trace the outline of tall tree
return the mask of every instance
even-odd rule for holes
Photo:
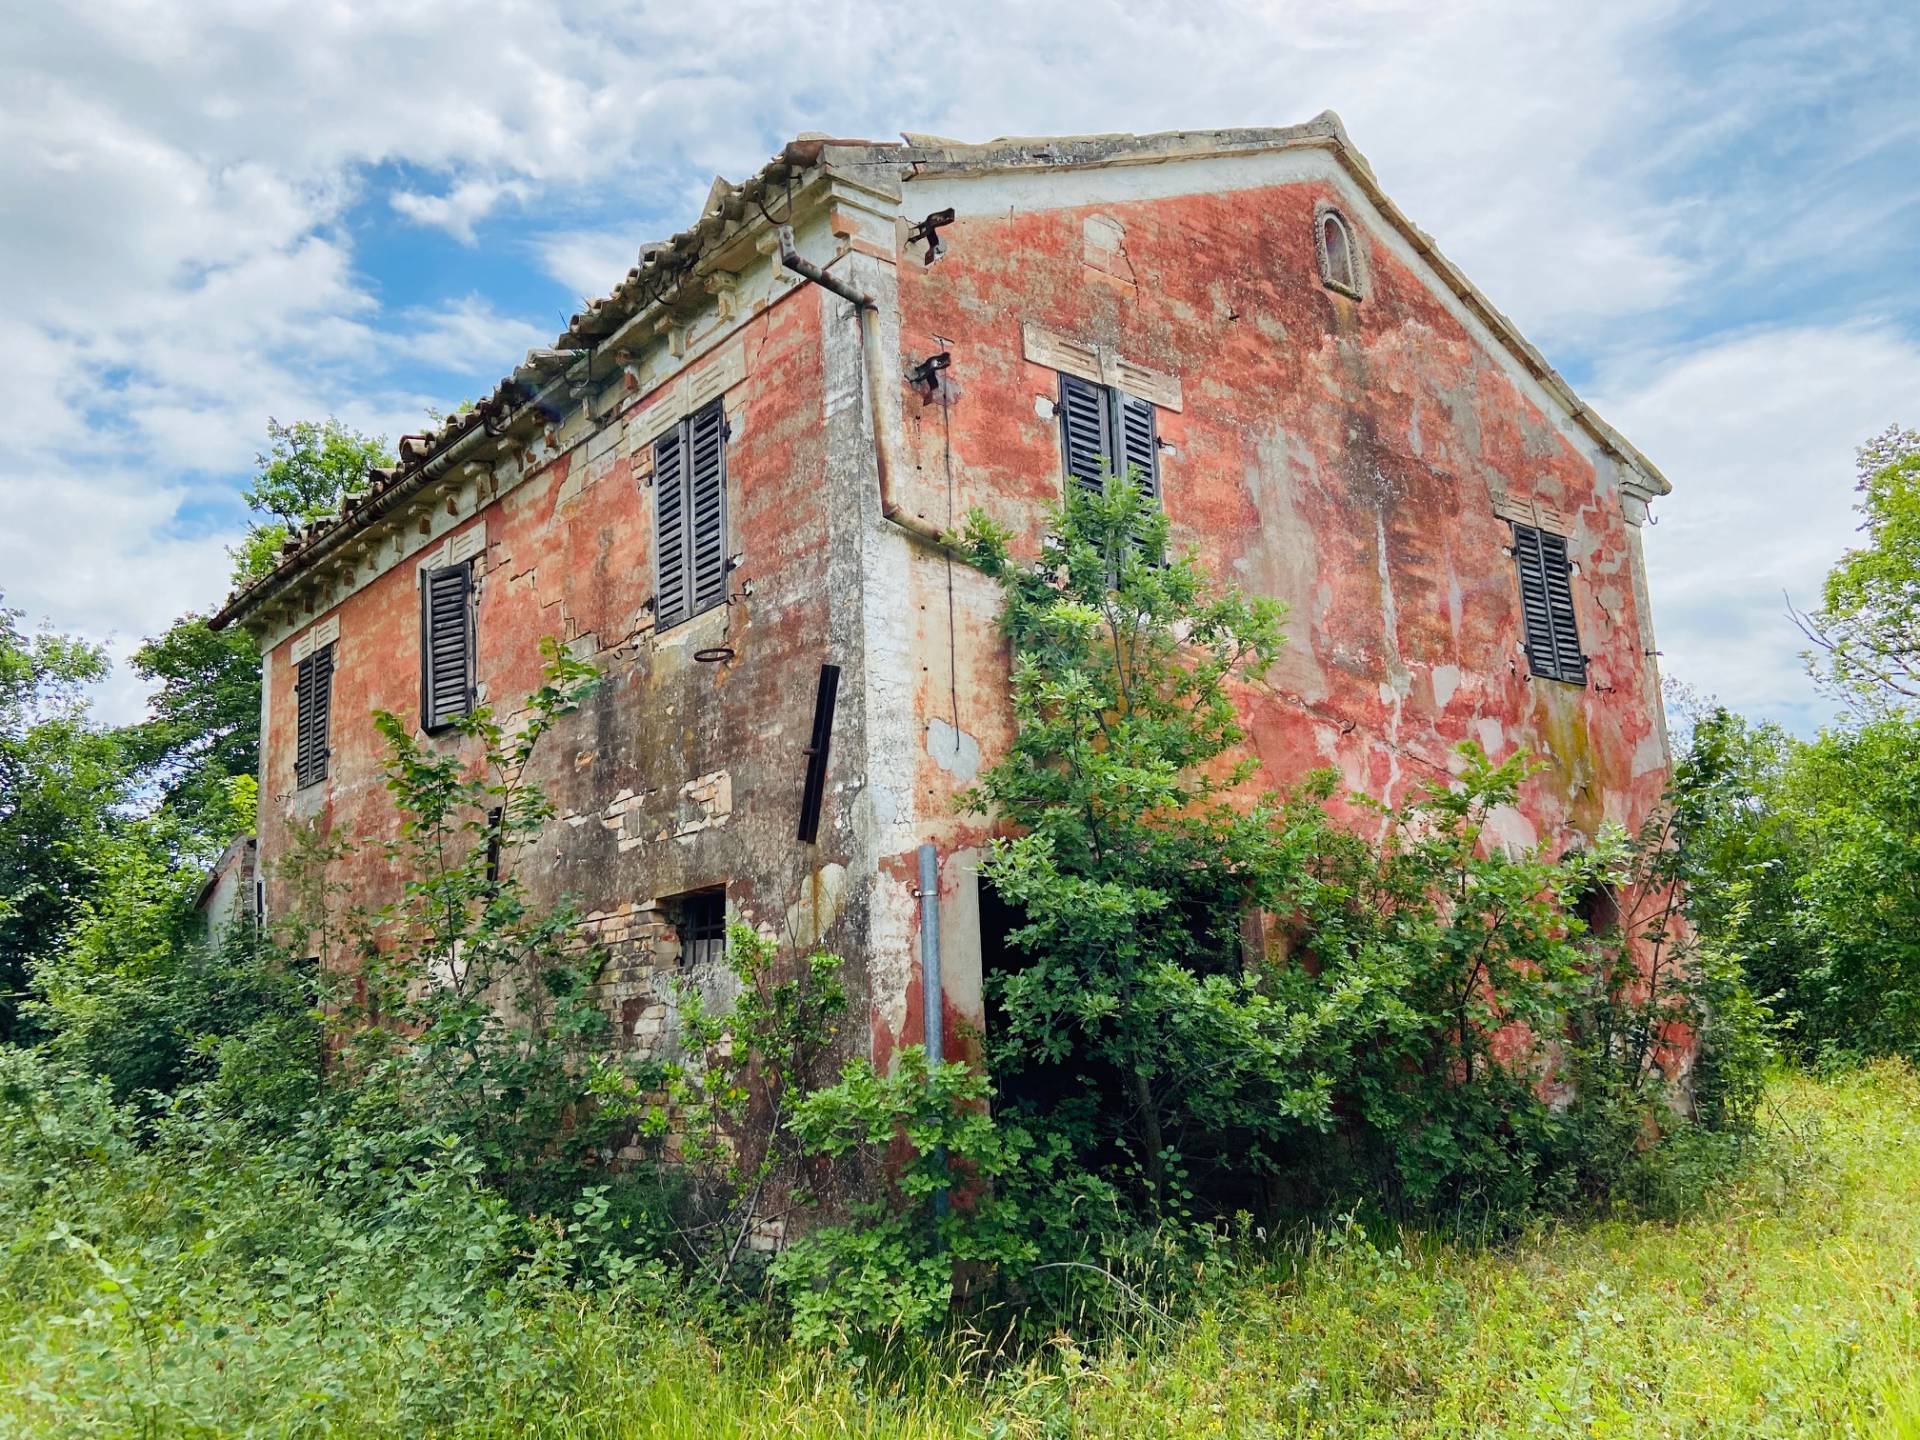
[[[21,1037],[20,1010],[31,966],[55,950],[96,879],[98,854],[113,808],[125,795],[118,745],[89,722],[86,687],[106,676],[109,664],[102,648],[48,631],[29,635],[20,628],[21,612],[0,607],[0,1042]]]
[[[1860,448],[1857,459],[1865,544],[1847,551],[1825,582],[1822,610],[1795,618],[1817,649],[1808,655],[1816,676],[1853,708],[1869,710],[1910,706],[1920,699],[1920,432],[1892,427]]]
[[[119,732],[127,760],[139,782],[150,790],[191,829],[221,842],[228,838],[209,829],[230,820],[229,781],[257,773],[261,697],[258,653],[250,637],[241,631],[213,632],[203,618],[190,614],[132,654],[134,671],[156,686],[149,699],[148,717]]]
[[[136,672],[156,685],[147,719],[120,732],[137,780],[171,812],[183,835],[224,843],[217,827],[231,824],[230,781],[257,773],[260,695],[259,656],[250,638],[238,631],[214,632],[200,615],[190,613],[136,651],[131,660]],[[246,585],[272,570],[290,528],[310,524],[337,511],[343,500],[366,490],[372,469],[392,462],[384,438],[365,436],[330,418],[323,421],[268,422],[268,448],[256,457],[256,471],[242,495],[255,515],[243,540],[233,551],[235,587]]]
[[[323,421],[298,421],[287,425],[268,419],[268,450],[256,456],[256,473],[242,496],[256,515],[242,544],[234,549],[234,585],[244,585],[268,573],[276,563],[280,547],[290,532],[336,512],[346,497],[363,493],[369,487],[371,470],[394,463],[384,438],[364,435],[330,417]]]

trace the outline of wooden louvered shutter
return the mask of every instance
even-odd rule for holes
[[[296,786],[302,788],[325,778],[327,773],[332,663],[332,648],[330,644],[307,657],[297,666],[295,691],[296,701],[295,769]]]
[[[681,622],[691,613],[687,573],[686,498],[686,427],[683,422],[660,437],[654,444],[654,474],[656,574],[656,628],[664,629]]]
[[[309,782],[308,773],[313,723],[312,660],[311,655],[297,664],[295,689],[296,715],[294,762],[296,787],[305,787]]]
[[[688,463],[686,518],[690,613],[697,614],[723,603],[727,597],[727,574],[724,455],[727,426],[722,402],[717,400],[704,407],[686,422]]]
[[[1584,685],[1586,681],[1586,661],[1579,641],[1571,581],[1571,570],[1565,536],[1543,531],[1540,535],[1543,578],[1553,630],[1553,644],[1556,678],[1571,683]]]
[[[1093,384],[1063,372],[1060,377],[1060,410],[1066,471],[1070,480],[1095,493],[1100,491],[1112,462],[1109,390],[1105,387]]]
[[[422,704],[423,728],[430,732],[444,727],[471,709],[473,684],[472,568],[469,562],[425,572],[422,585]]]
[[[1117,399],[1117,452],[1121,459],[1115,470],[1133,478],[1156,503],[1161,495],[1157,467],[1157,431],[1154,405],[1149,401],[1114,392]]]
[[[1585,685],[1586,665],[1579,641],[1571,588],[1571,570],[1564,537],[1531,526],[1513,524],[1515,558],[1519,579],[1529,666],[1533,675]]]

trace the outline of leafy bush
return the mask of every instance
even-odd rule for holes
[[[1019,1266],[1037,1253],[1022,1232],[1017,1203],[1002,1188],[1019,1154],[1018,1134],[996,1126],[986,1109],[991,1092],[984,1076],[964,1062],[929,1064],[923,1046],[902,1049],[890,1071],[883,1074],[864,1058],[848,1062],[837,1083],[809,1093],[795,1105],[789,1126],[807,1152],[833,1163],[840,1193],[854,1197],[839,1223],[811,1227],[777,1255],[771,1277],[790,1308],[795,1340],[812,1344],[880,1331],[925,1333],[949,1315],[956,1267]]]
[[[1382,813],[1385,840],[1373,846],[1329,816],[1333,777],[1313,777],[1290,796],[1251,795],[1235,689],[1258,683],[1281,645],[1278,609],[1211,583],[1192,558],[1167,555],[1165,521],[1135,484],[1070,496],[1037,564],[1016,562],[1005,534],[976,513],[965,538],[971,560],[1001,583],[1014,664],[1015,741],[965,803],[1015,826],[1018,838],[996,843],[981,872],[1025,918],[1010,936],[1026,962],[991,979],[990,1071],[1028,1124],[1113,1187],[1142,1220],[1182,1228],[1249,1205],[1266,1211],[1361,1193],[1393,1210],[1452,1215],[1506,1214],[1612,1193],[1647,1137],[1678,1124],[1666,1064],[1703,1015],[1699,963],[1678,944],[1671,877],[1654,859],[1665,841],[1604,834],[1581,854],[1512,853],[1487,838],[1489,814],[1515,802],[1529,762],[1461,746],[1454,774]],[[1653,897],[1650,913],[1609,936],[1588,936],[1573,907],[1590,890],[1639,887]],[[1279,938],[1247,954],[1241,918],[1268,915]],[[1556,1109],[1542,1092],[1543,1071],[1574,1081],[1575,1105]],[[1718,1118],[1745,1124],[1728,1089]]]
[[[509,732],[490,707],[477,707],[456,722],[462,735],[481,743],[478,765],[462,750],[425,747],[394,714],[375,713],[375,724],[386,742],[385,779],[400,822],[393,837],[380,843],[404,885],[398,898],[368,913],[348,905],[328,877],[342,844],[308,836],[290,859],[290,882],[302,900],[283,923],[287,944],[354,967],[356,993],[337,997],[341,1122],[377,1131],[398,1124],[456,1136],[482,1164],[488,1182],[519,1207],[564,1207],[599,1167],[598,1150],[634,1118],[623,1102],[633,1089],[613,1072],[607,1015],[587,992],[604,960],[567,903],[544,909],[531,904],[514,865],[523,845],[539,836],[552,817],[552,804],[528,778],[528,765],[543,735],[597,682],[597,672],[545,640],[546,677]]]
[[[340,1423],[383,1430],[433,1428],[465,1413],[500,1386],[535,1388],[552,1377],[556,1357],[529,1315],[562,1302],[570,1284],[613,1285],[630,1294],[647,1279],[624,1257],[591,1192],[565,1224],[523,1218],[484,1182],[484,1162],[460,1141],[419,1131],[370,1132],[315,1122],[273,1139],[188,1104],[160,1119],[144,1145],[108,1087],[27,1051],[0,1049],[0,1226],[10,1238],[0,1257],[0,1289],[35,1316],[11,1337],[11,1371],[25,1380],[17,1398],[47,1434],[108,1426],[116,1433],[320,1432]]]

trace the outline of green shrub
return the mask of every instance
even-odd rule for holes
[[[1167,554],[1165,520],[1135,485],[1113,479],[1102,492],[1071,495],[1035,565],[1014,560],[1005,534],[976,514],[965,537],[970,559],[1002,585],[1013,666],[1014,743],[964,803],[1014,826],[1018,838],[996,843],[980,872],[1024,918],[1011,935],[1023,963],[990,978],[990,1072],[1027,1124],[1110,1185],[1139,1220],[1192,1232],[1243,1207],[1266,1213],[1363,1197],[1391,1211],[1480,1220],[1610,1195],[1650,1136],[1679,1124],[1664,1063],[1706,1017],[1704,979],[1725,990],[1715,1051],[1733,1063],[1738,980],[1684,951],[1674,927],[1675,891],[1658,858],[1664,839],[1604,833],[1583,853],[1512,852],[1488,837],[1488,817],[1515,802],[1532,767],[1519,753],[1495,763],[1471,743],[1460,747],[1453,773],[1391,808],[1347,797],[1380,813],[1382,841],[1372,844],[1330,818],[1333,777],[1313,776],[1290,796],[1253,795],[1235,690],[1258,684],[1282,644],[1278,608],[1211,583],[1191,557]],[[1572,911],[1594,889],[1650,895],[1649,913],[1592,937]],[[1250,911],[1276,917],[1282,940],[1248,954],[1240,922]],[[1540,1080],[1549,1071],[1574,1082],[1572,1108],[1550,1106]],[[1745,1124],[1733,1081],[1714,1093],[1718,1122]]]

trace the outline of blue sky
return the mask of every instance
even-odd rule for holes
[[[1326,3],[812,4],[492,0],[312,6],[255,0],[100,0],[12,17],[0,74],[0,344],[15,386],[14,424],[0,428],[0,580],[8,605],[125,650],[181,612],[219,601],[243,481],[268,419],[334,415],[392,437],[487,387],[590,295],[604,294],[643,244],[686,226],[716,172],[738,179],[799,131],[887,137],[907,128],[967,137],[1297,122],[1332,107],[1399,202],[1676,486],[1647,538],[1666,671],[1750,712],[1811,730],[1825,714],[1801,671],[1782,592],[1805,604],[1852,533],[1852,448],[1888,424],[1920,425],[1920,13],[1897,0],[1815,4],[1377,0]],[[139,685],[122,674],[100,699],[111,719],[138,713]]]

